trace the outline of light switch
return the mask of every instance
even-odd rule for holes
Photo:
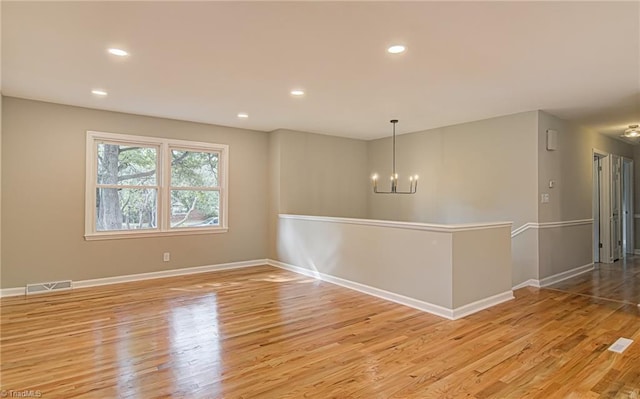
[[[549,180],[549,188],[554,188],[556,184],[556,181],[554,180]]]
[[[542,193],[541,196],[541,203],[549,203],[549,194],[547,193]]]

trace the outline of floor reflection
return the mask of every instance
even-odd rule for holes
[[[640,257],[633,256],[629,256],[610,264],[600,263],[596,263],[593,271],[568,279],[546,288],[567,292],[590,296],[601,299],[637,305],[640,303]]]
[[[201,389],[206,385],[208,394],[216,398],[219,394],[217,381],[221,379],[223,366],[221,355],[221,339],[219,325],[218,304],[216,294],[210,294],[195,301],[172,307],[169,317],[170,356],[166,365],[173,375],[173,380],[177,382],[174,393],[178,396]]]

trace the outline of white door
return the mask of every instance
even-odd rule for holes
[[[601,157],[600,155],[594,153],[593,162],[593,221],[594,219],[593,228],[593,262],[596,263],[601,262],[601,258],[600,253],[602,248],[600,218],[600,201]]]
[[[611,227],[611,257],[613,261],[622,258],[622,199],[622,188],[621,177],[622,161],[620,156],[616,155],[610,155],[611,163],[611,211],[610,215]]]
[[[599,191],[599,240],[599,261],[603,263],[613,263],[611,239],[611,192],[610,188],[611,184],[611,155],[598,157],[599,165],[598,171]]]
[[[633,184],[633,160],[624,157],[622,160],[622,232],[623,254],[633,254],[635,249],[634,236]]]
[[[594,150],[594,203],[593,207],[594,219],[594,262],[611,263],[623,257],[623,240],[632,240],[632,234],[623,234],[623,219],[625,222],[624,231],[633,230],[633,223],[624,218],[624,211],[632,217],[632,209],[628,205],[623,209],[623,203],[632,203],[632,199],[623,201],[623,195],[627,186],[623,180],[623,158],[617,155],[601,153]]]

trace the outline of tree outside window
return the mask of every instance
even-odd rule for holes
[[[122,238],[130,233],[147,233],[160,235],[201,231],[226,231],[225,208],[226,201],[225,176],[228,147],[222,145],[93,132],[87,132],[87,209],[93,208],[93,214],[87,213],[86,237]]]

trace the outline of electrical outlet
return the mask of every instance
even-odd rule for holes
[[[163,255],[163,261],[165,262],[169,262],[170,260],[170,254],[169,252],[165,252]]]
[[[547,193],[542,193],[541,196],[541,203],[548,203],[549,201],[549,194]]]

